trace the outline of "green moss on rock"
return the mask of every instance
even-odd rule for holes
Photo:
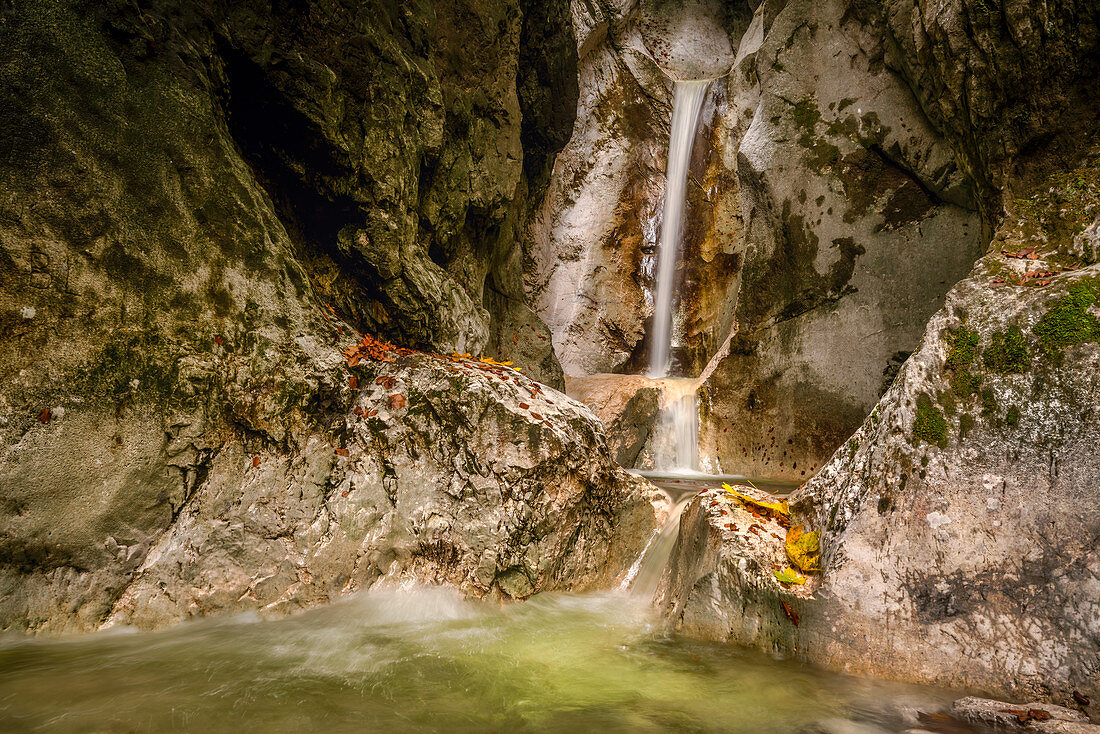
[[[917,401],[917,411],[913,429],[913,434],[915,438],[946,448],[947,442],[947,424],[943,414],[928,395],[922,394]]]
[[[1016,426],[1019,422],[1020,416],[1020,412],[1017,406],[1013,405],[1008,408],[1005,420],[1006,425],[1011,426]]]
[[[177,349],[153,329],[136,331],[121,331],[112,336],[100,351],[89,360],[73,379],[73,386],[78,386],[84,396],[113,400],[125,395],[144,395],[160,403],[166,402],[171,396],[178,378]]]
[[[1018,327],[1012,326],[1005,332],[999,332],[994,334],[991,339],[991,345],[984,353],[984,362],[987,367],[995,372],[1003,374],[1021,374],[1027,372],[1030,362],[1030,357],[1025,336]]]
[[[959,430],[959,436],[960,440],[965,439],[967,436],[973,429],[976,423],[975,418],[969,414],[964,414],[960,417]]]
[[[951,343],[945,364],[945,368],[950,374],[950,383],[953,393],[960,397],[969,397],[977,393],[981,386],[982,379],[980,375],[973,374],[970,369],[976,359],[978,352],[979,336],[977,332],[962,326],[949,337]]]
[[[1071,286],[1067,295],[1059,299],[1032,329],[1032,333],[1037,337],[1044,352],[1050,357],[1060,357],[1061,350],[1072,345],[1100,340],[1100,320],[1086,310],[1097,300],[1097,289],[1095,283],[1081,282]]]

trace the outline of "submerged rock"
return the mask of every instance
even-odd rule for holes
[[[1038,702],[1015,704],[999,701],[974,697],[967,697],[954,701],[951,707],[952,714],[960,719],[968,722],[1002,729],[1017,730],[1026,727],[1029,731],[1052,732],[1061,732],[1085,734],[1100,734],[1100,726],[1089,725],[1087,716],[1078,711],[1059,706]]]

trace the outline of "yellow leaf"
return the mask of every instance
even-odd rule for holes
[[[791,527],[788,531],[785,543],[786,554],[793,566],[803,571],[819,571],[820,555],[820,537],[818,531],[804,533],[802,524]]]
[[[780,583],[801,585],[806,582],[806,577],[796,570],[789,567],[786,567],[780,571],[772,571],[776,578]]]
[[[772,502],[757,500],[736,490],[727,483],[723,483],[722,488],[724,489],[744,504],[764,514],[779,516],[789,517],[789,508],[786,501]]]

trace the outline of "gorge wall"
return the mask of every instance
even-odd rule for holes
[[[571,132],[576,100],[575,52],[563,2],[364,3],[62,2],[0,3],[0,139],[5,140],[0,207],[0,626],[44,630],[90,629],[110,619],[148,626],[219,610],[288,609],[329,599],[389,576],[451,581],[473,593],[523,597],[541,588],[607,583],[633,561],[654,521],[644,488],[613,465],[592,413],[551,389],[562,382],[546,328],[524,303],[517,233],[545,189],[552,160]],[[491,364],[376,348],[358,365],[340,353],[358,341],[364,331],[428,352],[468,352],[517,362],[527,376]]]
[[[1014,186],[1014,168],[1069,135],[1091,105],[1085,85],[1092,67],[1091,10],[1068,2],[1039,19],[1021,6],[899,7],[848,3],[574,2],[573,15],[580,60],[580,98],[575,134],[557,159],[548,194],[528,233],[526,283],[534,307],[550,327],[573,394],[625,406],[636,384],[592,375],[644,372],[652,296],[671,86],[659,69],[678,32],[668,16],[706,17],[726,31],[732,69],[712,83],[692,163],[678,312],[678,374],[696,377],[712,362],[700,390],[702,455],[708,469],[803,480],[812,475],[867,415],[917,344],[927,321],[981,253],[1001,216],[1002,193]],[[1055,57],[1059,72],[1041,81],[1040,65]],[[1078,38],[1068,31],[1076,21],[1089,21]]]
[[[796,447],[770,424],[756,364],[779,360],[789,345],[828,356],[838,374],[854,368],[873,407],[860,419],[854,398],[845,402],[860,427],[847,441],[843,430],[822,442],[828,463],[790,497],[791,523],[820,533],[821,565],[795,584],[775,574],[791,562],[780,526],[753,515],[721,491],[697,497],[684,511],[682,529],[659,595],[673,627],[690,634],[785,651],[832,668],[975,689],[1022,701],[1040,698],[1082,708],[1100,692],[1097,353],[1100,342],[1097,231],[1100,228],[1100,12],[1093,3],[761,3],[758,54],[765,54],[774,75],[814,77],[812,98],[798,96],[805,87],[789,86],[771,109],[789,111],[761,124],[755,109],[736,158],[747,242],[730,352],[702,388],[715,412],[706,421],[755,414],[718,413],[725,395],[751,387],[752,405],[764,408],[755,427],[730,427],[730,434],[753,430],[757,447]],[[817,245],[842,222],[851,233],[851,267],[838,257],[827,272],[848,282],[838,295],[826,282],[795,308],[776,313],[767,302],[805,270],[795,255],[808,241]],[[841,222],[815,214],[801,221],[818,239],[806,238],[788,217],[784,227],[754,227],[753,219],[770,204],[770,211],[808,213],[819,171],[833,184],[832,202]],[[875,293],[860,270],[879,258],[881,279],[876,302],[863,302],[860,319],[844,326],[845,307]],[[893,335],[899,350],[880,372],[856,347]],[[804,393],[791,421],[829,412],[832,397]],[[791,66],[800,33],[814,38],[809,66]],[[801,328],[828,314],[836,326],[800,343]],[[783,257],[753,266],[752,248],[761,242]],[[819,95],[841,84],[842,100]],[[780,385],[797,366],[788,364],[776,380]],[[712,451],[725,441],[710,428]]]

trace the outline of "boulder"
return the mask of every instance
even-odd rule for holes
[[[539,589],[609,583],[636,555],[611,523],[648,535],[652,522],[637,481],[616,471],[592,413],[548,388],[530,399],[531,377],[562,382],[546,329],[524,302],[517,236],[572,125],[575,47],[567,31],[549,32],[568,13],[564,2],[362,3],[357,5],[173,2],[146,3],[32,2],[0,5],[0,41],[8,52],[0,72],[0,134],[11,150],[0,162],[0,500],[0,628],[50,631],[95,629],[107,621],[152,626],[215,610],[289,609],[322,602],[386,576],[456,583],[471,593],[521,598]],[[403,427],[354,413],[359,395],[341,351],[368,329],[432,352],[501,350],[521,328],[534,346],[509,354],[527,374],[505,392],[498,376],[452,374],[455,362],[422,354],[392,368],[405,396],[374,409],[416,420]],[[524,395],[544,421],[516,411]],[[357,383],[379,390],[367,373]]]
[[[608,457],[599,421],[582,405],[511,370],[479,362],[412,354],[393,362],[369,362],[352,370],[361,388],[345,390],[347,409],[327,436],[310,435],[296,451],[260,449],[253,454],[239,442],[223,447],[211,461],[204,480],[149,551],[113,607],[106,623],[154,627],[198,615],[254,609],[279,614],[322,603],[377,583],[409,581],[454,585],[470,595],[522,600],[542,590],[607,588],[626,573],[655,529],[652,486],[617,467]]]

